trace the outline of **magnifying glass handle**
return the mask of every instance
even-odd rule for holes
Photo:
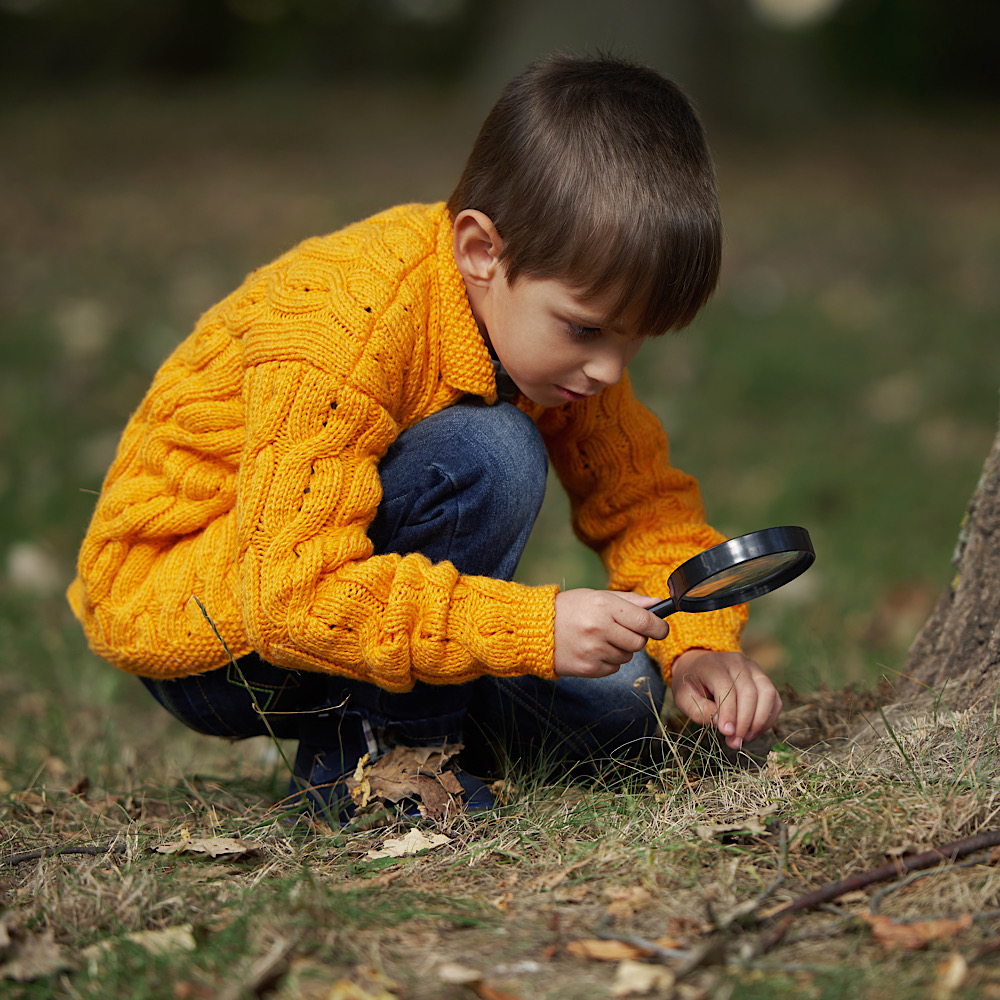
[[[673,598],[669,598],[658,603],[647,609],[648,610],[662,619],[672,614],[678,610]]]

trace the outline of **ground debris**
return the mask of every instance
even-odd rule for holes
[[[0,979],[7,979],[19,982],[29,982],[75,969],[76,965],[69,957],[62,946],[55,941],[54,932],[50,927],[38,933],[12,929],[4,922],[0,922]]]

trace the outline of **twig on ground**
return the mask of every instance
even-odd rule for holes
[[[883,899],[887,896],[908,886],[918,880],[940,874],[940,870],[935,869],[913,872],[893,883],[877,891],[871,895],[868,905],[869,911],[873,915],[877,913]],[[987,861],[990,855],[986,854],[967,861],[949,866],[949,870],[976,866]]]
[[[946,861],[952,861],[977,851],[1000,845],[1000,830],[993,830],[957,841],[908,857],[903,857],[878,867],[826,885],[799,897],[781,909],[771,914],[768,919],[776,919],[791,913],[813,908],[830,901],[848,892],[857,890],[874,883],[901,876],[909,872],[929,868]]]
[[[55,845],[0,857],[0,864],[14,866],[28,861],[68,854],[99,856],[111,853],[123,853],[126,849],[125,845],[121,843],[116,840],[100,844],[78,845]]]

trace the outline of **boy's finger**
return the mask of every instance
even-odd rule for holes
[[[662,619],[633,602],[630,598],[639,598],[641,595],[627,594],[618,594],[623,600],[615,607],[614,618],[618,623],[628,629],[645,637],[655,639],[665,639],[669,631],[669,625]],[[641,600],[651,600],[646,597]]]
[[[761,698],[758,703],[758,708],[750,730],[747,735],[746,739],[751,740],[770,729],[774,724],[779,716],[782,705],[780,697],[775,691],[772,699]]]

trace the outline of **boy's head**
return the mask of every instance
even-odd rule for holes
[[[463,174],[447,205],[453,219],[466,208],[481,212],[491,220],[503,244],[498,258],[511,285],[521,278],[557,278],[577,288],[585,298],[611,299],[613,315],[634,314],[643,330],[652,335],[687,326],[712,293],[718,277],[721,255],[721,231],[712,161],[698,117],[680,88],[653,71],[612,58],[582,59],[554,54],[539,61],[508,85],[483,124]]]

